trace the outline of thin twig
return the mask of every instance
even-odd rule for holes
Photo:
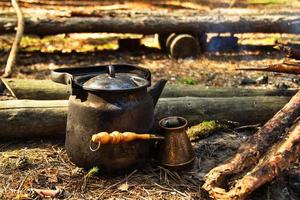
[[[17,194],[19,194],[24,184],[27,179],[28,175],[26,175],[21,182],[17,190]]]
[[[255,129],[260,128],[258,127],[262,125],[260,124],[254,124],[252,125],[247,125],[234,128],[235,132],[236,131],[247,129]]]
[[[121,180],[114,184],[113,184],[108,187],[99,195],[98,199],[103,199],[101,198],[104,193],[110,189],[118,185],[127,180],[129,179],[127,178],[129,178],[137,172],[139,170],[135,170],[125,178]]]

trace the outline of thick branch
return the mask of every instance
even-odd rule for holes
[[[223,190],[221,183],[229,176],[236,175],[241,172],[257,164],[262,155],[267,151],[269,147],[279,140],[286,127],[289,127],[292,123],[300,114],[300,90],[298,93],[271,119],[244,144],[240,147],[235,155],[231,159],[211,170],[206,176],[206,181],[203,188],[209,192],[212,198],[216,198],[214,194],[218,191],[222,192]]]
[[[291,163],[295,162],[297,160],[300,153],[300,121],[298,121],[283,140],[278,145],[274,145],[267,155],[260,159],[259,164],[239,180],[236,183],[232,189],[227,192],[224,190],[217,190],[211,191],[211,195],[216,199],[224,199],[228,200],[230,199],[234,199],[238,200],[246,198],[250,193],[264,184],[272,180],[280,174],[281,172],[289,167]]]
[[[259,164],[245,176],[235,184],[237,185],[232,189],[231,193],[236,194],[241,197],[244,197],[253,191],[257,188],[270,181],[274,178],[279,175],[279,173],[288,168],[290,164],[294,162],[298,159],[298,155],[300,154],[300,120],[290,131],[286,137],[282,140],[278,146],[278,148],[276,144],[269,154],[262,158]]]
[[[281,64],[276,64],[270,65],[266,67],[259,67],[261,68],[256,67],[252,67],[238,68],[238,70],[258,71],[276,72],[282,73],[295,74],[297,75],[300,74],[300,63],[293,65],[292,65],[288,63],[279,63]]]

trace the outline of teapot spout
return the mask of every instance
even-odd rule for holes
[[[152,97],[154,106],[155,108],[155,104],[156,105],[161,94],[164,88],[167,81],[168,80],[162,79],[160,80],[153,86],[148,90],[148,92]]]

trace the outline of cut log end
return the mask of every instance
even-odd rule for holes
[[[197,40],[194,36],[187,34],[179,34],[181,35],[177,35],[172,41],[170,45],[170,56],[175,59],[186,58],[190,57],[195,58],[199,55],[200,51],[201,51],[200,46]]]

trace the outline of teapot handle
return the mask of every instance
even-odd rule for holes
[[[70,85],[72,84],[73,76],[72,74],[65,72],[64,71],[60,69],[56,69],[56,70],[51,71],[51,80],[57,83],[65,84],[66,85]]]
[[[142,140],[159,139],[161,140],[165,138],[162,136],[157,135],[153,134],[139,134],[132,132],[123,132],[123,133],[116,131],[111,132],[113,133],[103,132],[102,132],[92,135],[92,137],[90,141],[90,146],[89,146],[91,151],[95,151],[99,150],[102,144],[116,144],[130,142],[137,140]],[[93,148],[93,144],[97,144],[96,148]]]

